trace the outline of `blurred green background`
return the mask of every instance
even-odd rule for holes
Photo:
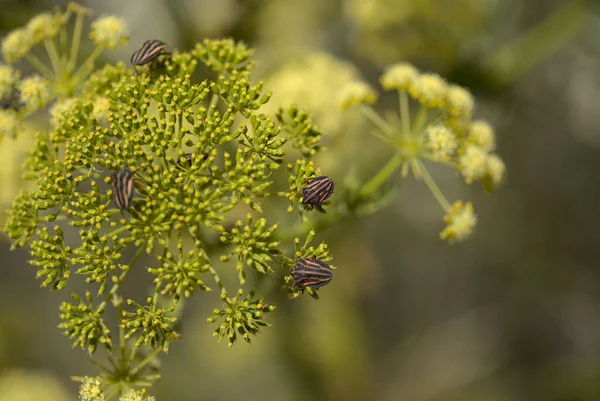
[[[398,198],[383,210],[366,218],[347,220],[318,234],[318,240],[328,240],[338,268],[334,281],[322,291],[318,303],[307,297],[291,300],[274,284],[266,298],[279,308],[267,318],[273,324],[250,345],[239,343],[232,349],[215,341],[206,319],[216,304],[216,297],[198,295],[188,302],[183,317],[183,338],[162,359],[163,378],[150,392],[160,400],[284,400],[539,401],[600,401],[600,199],[600,161],[600,7],[594,2],[551,0],[117,0],[83,2],[98,15],[109,13],[122,16],[130,25],[131,43],[103,61],[126,60],[143,39],[158,38],[182,50],[207,37],[231,36],[257,49],[257,73],[275,93],[272,105],[294,101],[309,108],[325,131],[326,150],[317,163],[339,180],[351,167],[367,179],[387,157],[386,149],[365,132],[365,122],[354,113],[337,111],[335,94],[346,80],[359,76],[375,85],[385,65],[405,60],[468,88],[477,96],[476,117],[487,119],[496,127],[498,150],[509,168],[506,184],[490,197],[477,185],[465,185],[453,170],[431,167],[448,198],[473,200],[479,221],[475,234],[465,242],[451,247],[437,237],[443,226],[441,209],[422,182],[402,180]],[[0,401],[75,400],[77,387],[68,376],[98,374],[83,351],[71,349],[71,342],[57,330],[59,302],[68,294],[40,289],[26,250],[10,252],[8,239],[0,236]],[[34,0],[0,0],[0,35],[25,23],[33,14],[67,2]],[[0,144],[0,200],[10,194],[6,188],[15,186],[14,152],[2,152]],[[384,96],[376,107],[396,108],[395,98]],[[146,288],[129,288],[142,297]]]

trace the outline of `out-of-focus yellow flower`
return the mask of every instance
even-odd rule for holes
[[[449,160],[451,156],[457,147],[457,143],[456,136],[446,127],[442,125],[436,125],[434,126],[429,126],[427,130],[427,144],[436,158],[440,160]]]
[[[477,145],[483,149],[489,152],[493,151],[496,145],[495,134],[493,129],[491,125],[484,121],[479,121],[472,122],[469,128],[468,139],[473,143]]]
[[[451,114],[455,117],[460,117],[470,119],[473,112],[475,102],[471,93],[464,88],[456,85],[450,85],[447,89],[447,105]]]
[[[102,389],[100,381],[98,377],[88,377],[86,376],[80,387],[79,393],[79,397],[81,401],[105,401],[105,396]]]
[[[130,389],[129,391],[119,398],[119,401],[155,401],[155,398],[152,396],[145,396],[145,389],[143,389],[139,391],[135,391],[134,389]]]
[[[90,33],[90,37],[96,45],[113,49],[126,44],[129,38],[129,33],[127,25],[123,19],[115,16],[103,16],[91,23],[92,32]]]
[[[31,110],[40,109],[44,107],[51,97],[48,85],[48,81],[38,75],[33,75],[22,80],[18,86],[21,99],[25,105],[25,107]]]
[[[487,174],[490,178],[494,186],[496,186],[500,184],[505,176],[506,166],[503,160],[499,156],[495,155],[489,155],[486,161],[486,170]]]
[[[6,62],[13,62],[23,57],[31,48],[31,41],[28,32],[23,28],[19,28],[9,33],[4,39],[2,43],[2,54]]]
[[[52,37],[56,35],[61,25],[61,16],[48,13],[42,13],[31,19],[25,28],[29,36],[31,45],[34,45],[44,40],[44,39]]]
[[[472,233],[477,221],[477,217],[474,213],[472,204],[468,202],[464,205],[462,201],[457,201],[452,205],[450,209],[444,217],[444,221],[448,224],[440,234],[440,238],[449,240],[447,241],[451,243],[464,240]]]
[[[0,109],[0,141],[2,140],[2,137],[11,137],[15,134],[19,124],[19,120],[16,111],[9,109],[4,110]],[[1,141],[0,146],[2,146]]]
[[[443,107],[445,105],[447,96],[447,85],[445,80],[437,74],[431,73],[424,73],[415,78],[409,88],[409,93],[424,106],[431,108]]]
[[[397,63],[388,67],[380,78],[380,82],[383,88],[387,90],[395,89],[400,91],[407,90],[413,81],[418,77],[419,73],[417,69],[413,65],[406,63]]]
[[[11,370],[3,373],[0,377],[0,401],[69,401],[73,399],[58,379],[46,373],[40,372],[31,372],[19,370]]]
[[[481,178],[486,172],[488,153],[482,148],[476,145],[468,144],[459,158],[458,163],[458,167],[464,177],[466,182],[470,183]]]
[[[11,92],[13,87],[14,87],[20,76],[19,71],[15,69],[8,65],[0,65],[0,99],[1,99]]]
[[[63,123],[65,116],[68,116],[72,111],[77,102],[77,98],[65,98],[57,101],[50,109],[50,121],[51,125],[55,128],[59,126]]]
[[[100,96],[102,97],[97,97],[94,101],[91,116],[99,122],[106,121],[109,112],[110,102],[108,98]]]
[[[342,88],[339,97],[339,104],[342,109],[346,109],[352,106],[360,104],[373,104],[377,99],[377,92],[368,84],[362,81],[355,80],[348,83]]]
[[[316,125],[323,129],[326,135],[337,134],[357,125],[360,117],[355,113],[345,113],[339,108],[335,94],[339,93],[346,84],[358,78],[358,72],[353,66],[326,53],[318,52],[307,55],[300,61],[294,61],[285,65],[265,80],[266,86],[276,88],[271,99],[261,110],[269,114],[273,115],[279,107],[294,104],[312,113]]]

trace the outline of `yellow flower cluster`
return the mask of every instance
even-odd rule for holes
[[[59,13],[55,14],[43,13],[30,20],[26,26],[14,30],[7,35],[3,41],[1,47],[2,54],[5,60],[10,63],[15,62],[27,54],[32,47],[46,39],[56,36],[61,26],[65,24],[65,20],[63,15]]]
[[[377,92],[367,84],[361,81],[351,81],[344,86],[339,98],[339,104],[342,109],[346,109],[354,105],[363,103],[366,104],[372,104],[376,102],[377,98]]]
[[[468,184],[480,180],[486,190],[491,190],[501,183],[504,177],[506,167],[501,158],[495,153],[496,141],[493,129],[487,122],[472,119],[475,106],[474,96],[466,89],[449,83],[438,74],[421,72],[408,63],[397,63],[386,68],[380,78],[380,84],[385,89],[399,92],[400,103],[400,116],[385,119],[368,106],[376,101],[377,93],[366,83],[354,80],[341,94],[340,106],[344,108],[363,103],[362,111],[381,132],[377,136],[398,149],[399,153],[404,159],[400,164],[404,176],[412,167],[415,177],[423,179],[447,214],[445,219],[448,225],[441,236],[452,242],[464,240],[473,229],[477,220],[470,203],[458,202],[451,206],[420,159],[425,159],[451,166],[457,170]],[[410,103],[416,103],[419,108],[414,120],[410,113]]]
[[[48,81],[38,75],[34,75],[24,79],[17,85],[20,92],[20,97],[26,108],[30,110],[42,109],[50,100],[51,98]]]
[[[126,44],[129,38],[129,32],[125,21],[121,18],[113,16],[103,16],[91,23],[92,32],[90,33],[90,37],[94,43],[98,46],[114,49],[123,45]]]

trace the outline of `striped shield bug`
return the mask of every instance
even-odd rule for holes
[[[191,167],[193,163],[194,155],[193,153],[187,153],[179,160],[179,165],[183,167],[185,163],[186,164],[190,167]],[[209,156],[209,153],[201,153],[201,157],[203,162],[207,160]]]
[[[128,210],[131,206],[134,193],[134,173],[130,171],[129,167],[125,166],[118,172],[114,172],[111,174],[113,195],[114,201],[119,210]]]
[[[135,51],[131,57],[131,63],[134,67],[144,65],[156,59],[161,55],[170,55],[171,53],[166,50],[166,43],[155,39],[151,39],[146,41],[141,45],[139,49]]]
[[[313,259],[303,259],[301,258],[296,261],[296,265],[291,269],[291,273],[294,280],[294,286],[302,290],[306,287],[316,289],[329,283],[333,277],[333,272],[331,268],[328,264],[313,257]]]
[[[310,181],[302,190],[302,204],[305,205],[314,206],[320,208],[325,201],[331,196],[334,190],[334,184],[332,179],[326,176],[319,176]]]

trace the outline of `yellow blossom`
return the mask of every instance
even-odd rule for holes
[[[406,90],[418,76],[419,74],[418,70],[410,64],[406,63],[398,63],[388,67],[380,79],[381,84],[384,89],[389,90],[393,89],[400,90]]]
[[[49,112],[50,114],[50,121],[51,125],[55,128],[59,126],[63,123],[65,117],[72,113],[73,109],[77,102],[77,98],[63,98],[65,99],[58,100],[51,108]]]
[[[31,47],[31,43],[28,32],[25,29],[21,28],[12,31],[5,37],[2,43],[2,54],[5,60],[10,63],[16,61],[21,58],[29,51]]]
[[[498,156],[493,154],[489,155],[486,161],[486,172],[490,179],[493,185],[496,186],[502,182],[506,170],[506,166],[503,160]]]
[[[443,107],[445,105],[447,96],[447,85],[445,80],[437,74],[429,73],[418,75],[413,81],[409,88],[409,94],[424,106],[431,108]]]
[[[477,222],[477,217],[474,213],[472,204],[468,202],[464,205],[462,201],[458,201],[453,204],[444,217],[444,221],[448,224],[440,234],[440,239],[447,239],[450,244],[456,241],[461,241],[467,238],[472,232]]]
[[[363,81],[351,81],[343,87],[339,97],[339,104],[342,109],[346,109],[354,105],[361,104],[373,104],[377,99],[377,95],[376,91]]]
[[[50,99],[51,98],[47,81],[38,75],[25,78],[18,85],[21,99],[27,108],[32,110],[43,108]]]
[[[102,390],[101,383],[98,377],[85,377],[80,387],[79,393],[79,397],[81,401],[105,401],[105,396]]]
[[[469,91],[464,88],[457,85],[449,85],[447,92],[447,101],[450,113],[456,117],[471,118],[473,112],[474,106],[475,101],[472,95]]]
[[[441,160],[449,160],[451,156],[457,147],[457,143],[456,136],[446,127],[442,125],[437,125],[433,126],[429,126],[427,130],[427,144],[433,153],[434,157]]]
[[[130,390],[119,398],[119,401],[155,401],[155,398],[152,396],[145,396],[145,389],[143,389],[139,391],[135,391],[134,389],[130,389]]]
[[[18,70],[13,69],[10,65],[0,65],[0,99],[4,98],[8,94],[11,92],[15,84],[18,80],[20,75]]]
[[[98,121],[105,121],[107,117],[109,112],[110,102],[108,98],[104,97],[97,97],[94,101],[91,116]]]
[[[127,43],[129,36],[129,32],[125,21],[121,18],[113,16],[105,16],[97,19],[91,24],[92,32],[90,33],[90,37],[96,45],[114,49]]]
[[[475,145],[469,144],[464,150],[458,161],[458,167],[464,177],[466,182],[470,183],[481,178],[486,172],[488,153],[482,148]]]
[[[468,139],[473,143],[479,146],[483,149],[489,152],[493,151],[496,145],[495,140],[495,134],[491,125],[484,121],[475,121],[470,125],[469,130]]]
[[[55,36],[57,33],[61,23],[60,16],[56,16],[49,13],[43,13],[31,19],[25,28],[29,36],[31,45],[33,45],[46,39]]]

